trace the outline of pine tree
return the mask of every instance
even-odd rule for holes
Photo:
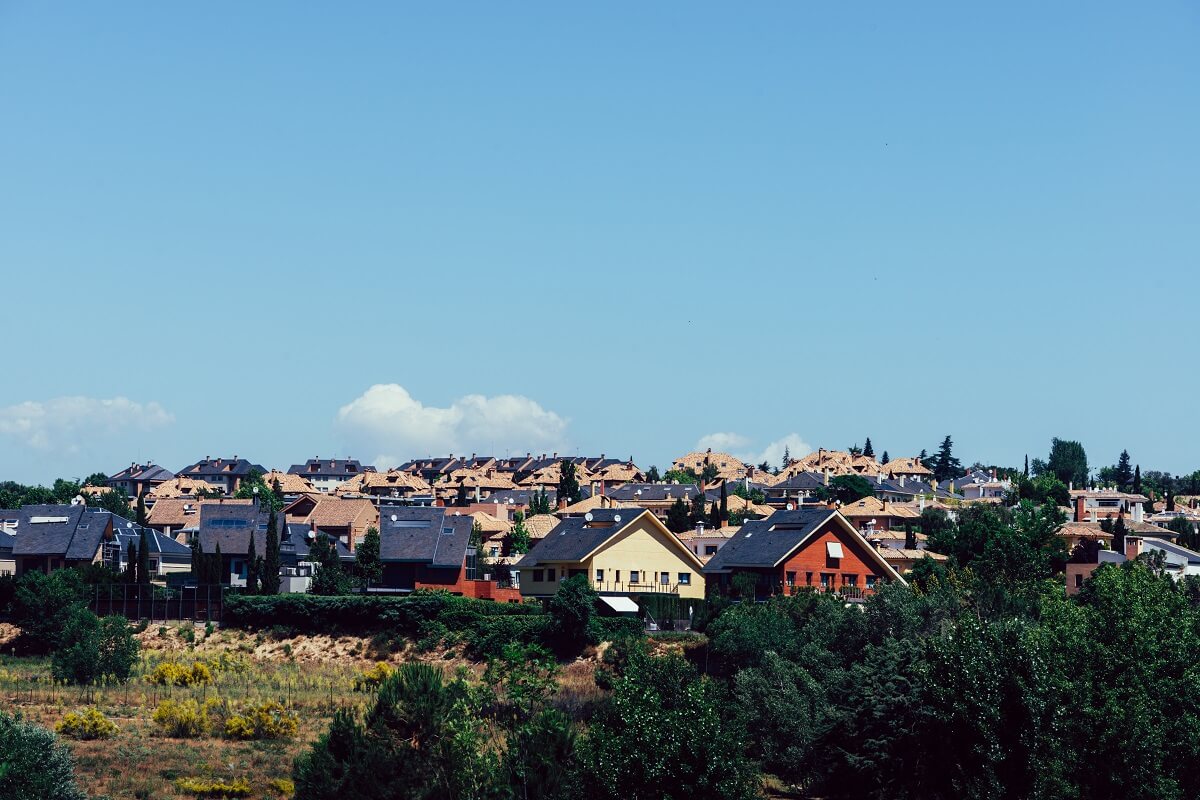
[[[960,475],[962,469],[960,460],[954,456],[952,450],[953,444],[951,436],[947,435],[941,444],[938,453],[933,460],[932,469],[936,480],[941,481],[950,480]]]
[[[921,465],[929,466],[928,462],[928,458],[927,451],[923,448],[918,456],[918,460],[923,464]]]
[[[1131,466],[1131,460],[1127,450],[1123,450],[1121,453],[1113,474],[1113,478],[1118,488],[1123,491],[1127,489],[1132,484],[1133,478],[1133,472]]]
[[[706,510],[705,495],[703,491],[697,491],[696,495],[692,498],[691,505],[690,521],[692,528],[702,522],[707,523],[708,517]]]
[[[1030,469],[1029,458],[1026,453],[1024,460],[1024,477],[1027,478],[1030,476]]]
[[[792,459],[790,455],[790,451],[789,447],[785,444],[785,450],[782,459],[782,469],[785,470],[791,465]]]
[[[657,466],[652,465],[646,472],[646,481],[649,483],[657,483],[661,481],[661,476]]]
[[[268,528],[265,545],[266,550],[261,571],[262,594],[271,595],[278,594],[280,589],[280,539],[276,512],[272,510],[269,517]]]
[[[1125,539],[1128,532],[1124,520],[1123,514],[1119,514],[1113,528],[1112,549],[1118,553],[1124,553],[1125,549]]]
[[[1132,494],[1142,494],[1142,481],[1140,467],[1140,463],[1139,465],[1135,465],[1135,467],[1132,485]]]
[[[719,518],[723,521],[729,519],[728,502],[727,483],[724,479],[721,484],[721,488],[719,512]]]
[[[668,529],[675,533],[683,533],[690,528],[688,506],[682,498],[676,498],[668,510],[667,516],[665,524]]]
[[[247,556],[247,567],[246,590],[248,594],[258,594],[259,590],[259,575],[258,571],[261,563],[257,555],[254,531],[250,532]]]
[[[885,450],[882,455],[881,461],[880,463],[884,465],[888,464],[890,462],[890,458],[888,453],[889,452]]]
[[[873,458],[875,454],[871,440],[869,436],[866,438],[864,446],[862,451],[862,455]]]
[[[146,528],[142,528],[140,532],[137,556],[137,583],[147,585],[151,583],[151,579],[149,563],[149,548]]]

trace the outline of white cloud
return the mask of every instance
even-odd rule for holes
[[[715,451],[728,452],[747,463],[756,465],[766,461],[773,467],[780,465],[786,448],[792,459],[798,459],[814,450],[797,433],[791,433],[770,443],[758,453],[749,449],[753,443],[749,437],[733,432],[716,432],[701,437],[697,444],[699,451],[711,448]]]
[[[710,448],[715,451],[730,453],[745,447],[750,444],[750,440],[745,436],[731,432],[716,432],[701,437],[696,444],[697,451],[704,451]]]
[[[780,465],[786,448],[792,459],[798,459],[812,452],[814,448],[806,442],[796,433],[791,433],[770,443],[759,453],[751,458],[745,458],[749,463],[758,464],[766,461],[773,467]]]
[[[41,401],[29,401],[0,408],[0,434],[36,450],[63,450],[77,453],[83,445],[97,438],[136,431],[147,431],[169,425],[175,418],[156,402],[138,403],[124,397],[105,399],[82,396],[70,396]]]
[[[336,421],[351,447],[362,448],[377,454],[373,462],[379,466],[391,466],[409,458],[435,454],[482,452],[493,454],[525,450],[565,450],[567,420],[528,398],[515,395],[488,396],[473,394],[461,398],[444,408],[424,405],[399,384],[376,384],[339,410]]]

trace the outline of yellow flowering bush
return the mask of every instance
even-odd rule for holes
[[[70,738],[85,740],[92,740],[110,737],[118,731],[117,726],[95,707],[90,707],[80,712],[68,712],[56,727],[57,732]]]
[[[185,793],[194,795],[199,798],[235,798],[248,797],[251,792],[251,787],[246,779],[237,779],[231,782],[226,782],[200,778],[180,778],[175,782],[176,788]]]
[[[393,667],[384,662],[377,662],[374,666],[355,677],[353,687],[354,691],[368,691],[377,688],[395,671]]]
[[[256,739],[286,739],[294,737],[298,729],[298,718],[295,713],[287,711],[279,702],[268,701],[259,705],[249,707],[242,713],[231,715],[225,722],[225,735],[230,738],[247,740]]]
[[[158,725],[165,735],[174,738],[195,738],[205,735],[211,731],[213,726],[209,713],[221,703],[213,697],[201,704],[192,699],[177,701],[173,699],[166,699],[161,702],[153,714],[153,721]]]

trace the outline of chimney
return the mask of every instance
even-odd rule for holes
[[[1127,536],[1125,540],[1125,555],[1128,560],[1135,560],[1143,551],[1144,547],[1144,543],[1141,538],[1129,537]]]
[[[919,498],[919,511],[923,513],[925,509],[925,497],[923,493]]]
[[[1139,524],[1143,522],[1144,509],[1141,503],[1134,503],[1132,511],[1133,511],[1132,519],[1135,524]]]
[[[477,503],[481,502],[481,489],[478,483],[475,487],[474,496],[475,502]]]
[[[826,508],[830,510],[836,510],[837,506],[837,502],[833,499],[829,499],[826,504]]]
[[[905,475],[901,474],[899,477],[899,486],[904,489],[906,481]]]
[[[558,499],[557,504],[557,509],[562,510],[566,508],[568,504],[566,498],[564,497]]]
[[[997,472],[995,468],[994,467],[991,471],[991,478],[993,482],[996,481],[997,476]]]
[[[884,473],[880,472],[876,474],[877,481],[877,485],[881,485],[883,482],[883,474]]]
[[[1083,522],[1085,518],[1086,497],[1081,495],[1075,499],[1074,522]]]
[[[828,486],[830,481],[830,471],[829,467],[825,467],[824,472],[824,485]]]

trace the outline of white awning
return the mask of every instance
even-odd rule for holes
[[[619,596],[600,596],[599,599],[615,611],[619,613],[638,613],[639,609],[636,603],[627,597]]]
[[[831,542],[827,542],[827,555],[831,558],[843,558],[843,550],[840,542],[829,541]]]

